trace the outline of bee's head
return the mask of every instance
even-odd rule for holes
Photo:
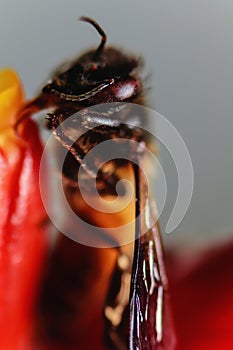
[[[93,20],[87,17],[81,17],[81,20],[91,23],[97,30],[101,36],[101,42],[97,49],[88,51],[72,62],[68,65],[64,65],[61,69],[56,71],[51,81],[44,87],[43,92],[47,94],[51,94],[57,96],[58,100],[75,102],[82,105],[91,105],[95,103],[122,101],[129,100],[140,92],[140,83],[138,79],[134,77],[133,73],[139,65],[139,61],[135,58],[122,53],[121,50],[114,48],[105,48],[106,39],[106,35],[101,27]]]

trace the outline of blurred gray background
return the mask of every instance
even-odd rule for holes
[[[91,46],[99,43],[99,36],[88,24],[78,23],[77,18],[82,15],[87,15],[96,19],[103,27],[108,35],[108,43],[115,44],[127,50],[143,56],[145,63],[144,76],[150,75],[146,85],[151,88],[148,92],[148,105],[154,108],[172,122],[182,136],[190,152],[194,168],[195,183],[193,197],[188,211],[183,221],[173,234],[165,238],[167,243],[181,248],[181,242],[188,247],[200,247],[217,241],[224,242],[232,237],[233,227],[233,156],[233,68],[233,0],[148,0],[138,1],[70,0],[66,1],[52,0],[20,0],[0,0],[0,66],[11,66],[18,71],[25,87],[27,97],[32,97],[56,65]],[[162,218],[163,227],[174,203],[177,191],[177,177],[174,165],[165,150],[161,149],[160,158],[165,171],[168,185],[168,198]]]

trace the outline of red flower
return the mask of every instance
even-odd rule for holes
[[[200,259],[199,263],[187,273],[183,278],[176,280],[172,277],[176,269],[173,263],[170,269],[170,278],[175,321],[177,330],[179,346],[179,350],[233,350],[233,280],[232,276],[233,256],[233,244],[229,243],[227,247],[221,248],[205,254],[204,258]],[[185,261],[183,266],[188,266],[186,261]],[[177,267],[182,271],[182,266]]]
[[[39,181],[38,175],[41,155],[43,149],[38,134],[37,125],[31,120],[25,121],[21,128],[21,137],[17,136],[13,127],[17,117],[17,112],[23,103],[23,92],[18,78],[14,71],[7,69],[0,71],[0,219],[0,338],[0,349],[23,349],[27,350],[31,348],[28,344],[32,327],[32,312],[38,287],[39,278],[45,256],[46,244],[45,230],[42,224],[46,217],[40,196]]]

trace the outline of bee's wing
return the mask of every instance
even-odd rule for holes
[[[129,349],[134,350],[138,349],[143,350],[150,349],[171,350],[175,349],[175,338],[169,304],[168,289],[167,279],[160,236],[160,232],[158,223],[155,217],[156,211],[155,202],[149,200],[144,179],[137,166],[135,166],[136,202],[136,215],[137,219],[136,223],[135,246],[131,284],[130,301],[129,342]]]

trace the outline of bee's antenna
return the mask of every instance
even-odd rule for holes
[[[101,36],[102,38],[101,42],[99,46],[96,51],[95,56],[98,57],[99,53],[103,51],[107,38],[107,37],[104,31],[97,22],[92,19],[92,18],[84,16],[83,16],[79,18],[79,20],[90,23],[97,31]]]

